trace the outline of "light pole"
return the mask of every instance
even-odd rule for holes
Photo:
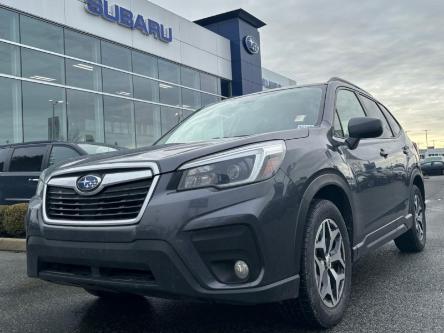
[[[428,133],[431,131],[429,130],[426,129],[422,130],[409,130],[405,131],[405,133],[414,132],[425,132],[426,144],[426,148],[427,150],[429,146],[428,137]]]
[[[55,118],[55,106],[58,104],[62,104],[65,102],[62,100],[55,101],[57,100],[50,99],[49,101],[52,105],[52,110],[51,127],[51,141],[54,141],[54,136]]]

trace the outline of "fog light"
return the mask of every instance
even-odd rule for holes
[[[235,263],[234,268],[235,275],[240,279],[243,280],[247,279],[249,275],[249,267],[245,261],[240,260]]]

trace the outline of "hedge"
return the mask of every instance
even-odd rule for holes
[[[8,236],[15,237],[20,237],[25,236],[25,218],[27,211],[28,205],[24,203],[18,204],[6,207],[6,208],[2,207],[0,210],[0,220],[2,227],[0,227],[0,230]],[[3,214],[1,213],[3,210]]]
[[[5,211],[8,207],[9,206],[0,206],[0,235],[4,233],[5,232],[3,224],[4,219],[4,215]]]

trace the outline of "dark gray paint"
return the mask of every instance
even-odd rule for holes
[[[232,139],[190,144],[159,146],[122,153],[114,153],[103,156],[93,156],[68,167],[93,166],[99,163],[154,161],[159,165],[161,177],[142,220],[137,224],[123,227],[61,227],[45,225],[41,216],[41,198],[34,198],[31,202],[27,227],[28,237],[28,274],[33,277],[38,277],[38,260],[49,257],[65,263],[80,263],[96,267],[112,263],[125,268],[130,257],[132,267],[146,267],[148,261],[154,276],[161,277],[156,285],[136,286],[130,283],[120,284],[87,278],[80,280],[76,278],[45,273],[41,277],[51,281],[81,285],[93,284],[107,288],[165,297],[186,297],[228,302],[257,303],[281,300],[296,297],[298,293],[299,265],[304,224],[309,207],[314,197],[322,190],[328,188],[333,189],[331,201],[343,196],[350,206],[350,212],[342,211],[347,221],[353,247],[354,260],[405,232],[412,224],[409,209],[408,195],[414,181],[422,186],[423,182],[418,163],[419,157],[410,141],[402,131],[398,137],[390,139],[363,139],[355,151],[348,148],[343,139],[332,137],[332,127],[335,93],[341,87],[367,93],[344,81],[334,80],[326,85],[325,108],[318,127]],[[222,190],[208,188],[180,192],[176,191],[179,166],[190,160],[239,146],[281,138],[286,141],[287,154],[279,172],[272,179],[240,187]],[[193,244],[192,237],[195,232],[239,224],[247,226],[255,237],[261,264],[262,273],[243,285],[222,284],[212,273]],[[380,155],[381,148],[387,153],[386,157]],[[59,165],[57,171],[63,170],[65,166]]]

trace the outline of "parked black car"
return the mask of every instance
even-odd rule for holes
[[[40,141],[42,142],[35,142],[0,146],[0,205],[8,205],[17,203],[28,202],[31,197],[35,194],[39,177],[42,171],[48,167],[65,160],[85,155],[115,151],[118,149],[104,145],[81,143],[77,144],[58,142]]]
[[[431,162],[427,162],[421,163],[421,168],[424,175],[444,175],[444,162],[442,161],[429,161]]]
[[[249,304],[277,302],[291,318],[303,317],[311,324],[329,328],[339,322],[350,299],[352,263],[371,251],[392,240],[404,252],[422,251],[426,241],[426,229],[423,179],[419,165],[419,156],[412,143],[388,110],[365,91],[341,79],[331,79],[328,83],[275,90],[232,99],[204,108],[188,118],[160,140],[154,147],[122,153],[112,157],[92,157],[49,169],[41,180],[37,195],[31,202],[27,220],[28,275],[49,281],[82,287],[92,294],[104,298],[113,298],[144,295]]]

